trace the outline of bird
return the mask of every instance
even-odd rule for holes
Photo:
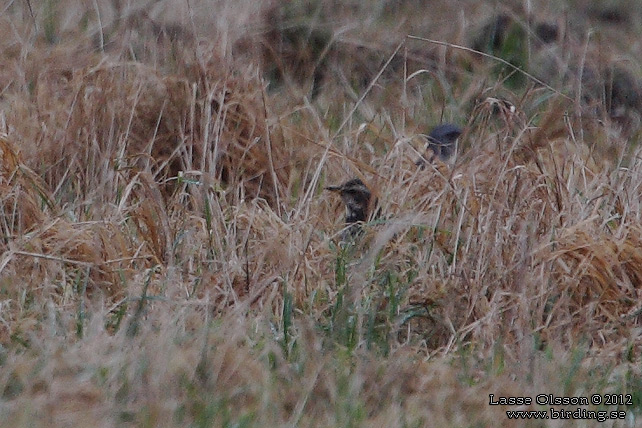
[[[427,148],[426,152],[432,152],[429,161],[432,161],[436,155],[443,161],[447,160],[452,156],[456,149],[456,141],[463,132],[461,128],[456,125],[449,123],[444,123],[433,128],[427,138],[428,140]],[[417,166],[423,167],[426,159],[423,155],[416,163]]]
[[[370,190],[360,178],[353,178],[340,185],[326,186],[325,190],[336,192],[340,194],[342,200],[346,207],[346,211],[345,222],[347,227],[344,236],[354,237],[360,232],[361,228],[357,223],[366,221],[369,215],[370,205],[372,194]],[[448,123],[437,125],[428,136],[428,142],[426,152],[432,152],[429,161],[432,161],[436,155],[443,161],[447,160],[455,151],[455,144],[457,140],[462,133],[462,129],[455,125]],[[415,164],[423,169],[426,159],[424,155]]]
[[[347,226],[346,235],[353,237],[361,230],[357,223],[366,221],[369,213],[370,201],[372,196],[371,192],[361,179],[357,178],[353,178],[342,184],[337,186],[328,186],[324,189],[339,193],[342,200],[346,207],[346,213],[345,222]]]

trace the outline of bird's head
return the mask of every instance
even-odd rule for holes
[[[360,179],[356,178],[337,186],[328,186],[324,189],[339,193],[346,207],[346,223],[355,223],[361,221],[366,221],[368,214],[369,207],[371,196],[371,192],[363,182]]]
[[[436,126],[431,132],[428,137],[428,147],[443,161],[448,159],[454,152],[456,148],[456,141],[462,133],[462,129],[455,125],[447,123]]]

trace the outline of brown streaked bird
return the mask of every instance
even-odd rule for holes
[[[346,207],[346,215],[345,222],[348,227],[344,236],[350,236],[354,237],[360,230],[359,226],[355,223],[367,221],[371,197],[371,193],[367,186],[357,177],[337,186],[328,186],[324,189],[335,192],[339,192],[342,200]]]
[[[442,161],[448,160],[456,150],[456,141],[462,133],[462,129],[455,125],[449,123],[445,123],[437,126],[431,131],[427,138],[428,142],[426,152],[432,152],[428,160],[430,162],[434,161],[435,156],[439,157]],[[421,167],[425,166],[426,156],[422,156],[416,163],[417,166]]]

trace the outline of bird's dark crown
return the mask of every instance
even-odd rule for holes
[[[446,123],[438,126],[433,129],[430,133],[428,137],[431,143],[437,144],[442,146],[454,144],[455,140],[462,134],[462,130],[455,125]]]

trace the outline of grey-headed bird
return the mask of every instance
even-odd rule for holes
[[[463,132],[461,128],[453,124],[445,123],[434,127],[428,136],[427,152],[432,152],[432,154],[428,160],[432,161],[436,155],[443,161],[447,160],[452,156],[456,149],[456,141]],[[419,166],[423,167],[426,160],[424,156],[415,163]]]

